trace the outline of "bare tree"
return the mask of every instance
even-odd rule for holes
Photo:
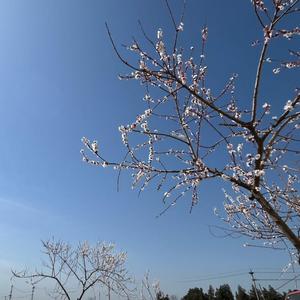
[[[126,257],[126,252],[115,253],[114,249],[114,245],[110,244],[98,243],[94,246],[90,246],[88,242],[80,243],[76,248],[62,241],[47,240],[49,241],[42,241],[43,247],[43,252],[46,256],[46,260],[42,263],[44,268],[31,273],[27,270],[19,272],[12,271],[14,277],[19,278],[28,279],[35,285],[40,282],[48,279],[54,283],[55,287],[51,294],[61,299],[76,299],[72,296],[75,292],[77,300],[83,299],[83,297],[89,290],[97,287],[106,286],[113,292],[117,294],[128,298],[131,291],[128,286],[132,282],[125,267]],[[74,283],[76,286],[74,289]]]
[[[295,48],[300,29],[294,24],[299,10],[299,0],[252,0],[252,9],[261,27],[261,38],[251,45],[260,48],[256,74],[253,74],[253,94],[248,100],[239,101],[235,95],[236,74],[232,75],[225,86],[215,90],[208,86],[205,46],[208,38],[208,27],[202,28],[202,45],[199,53],[194,53],[196,48],[192,47],[186,50],[181,47],[179,38],[184,28],[183,13],[177,23],[167,0],[166,3],[174,29],[174,37],[173,42],[166,44],[162,28],[157,30],[157,39],[151,39],[140,24],[146,42],[141,43],[135,39],[127,49],[137,55],[139,63],[132,63],[124,57],[118,49],[107,26],[108,33],[114,50],[119,59],[131,70],[130,74],[120,76],[121,79],[135,79],[145,86],[146,93],[144,99],[148,108],[130,124],[118,127],[126,150],[126,156],[122,162],[114,162],[102,156],[97,141],[91,141],[86,138],[82,139],[84,145],[91,153],[82,150],[83,160],[93,165],[105,167],[110,165],[120,172],[127,169],[133,172],[133,187],[140,185],[141,192],[151,182],[158,190],[163,189],[163,200],[166,204],[166,210],[187,194],[191,195],[191,209],[198,201],[198,192],[203,180],[219,179],[223,181],[225,197],[223,213],[215,212],[219,217],[231,225],[227,232],[243,234],[254,240],[262,240],[265,246],[273,248],[287,247],[299,257],[300,246],[299,231],[300,204],[299,189],[299,149],[300,135],[299,112],[300,96],[299,89],[287,90],[285,99],[274,99],[267,104],[261,98],[263,84],[268,78],[291,70],[296,73],[300,64],[300,52]],[[272,59],[272,52],[278,44],[278,40],[286,40],[289,44],[281,58]],[[267,71],[266,64],[274,65],[272,73]],[[274,88],[282,89],[282,85]]]
[[[158,280],[154,280],[154,281],[150,279],[150,273],[148,270],[144,276],[144,277],[141,283],[141,287],[139,291],[138,299],[145,300],[155,300],[160,299],[165,297],[163,292],[162,292],[160,287],[160,283]]]

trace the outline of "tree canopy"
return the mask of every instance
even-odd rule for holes
[[[264,246],[272,248],[289,248],[294,256],[293,260],[298,260],[300,251],[299,226],[300,207],[299,200],[299,188],[300,96],[299,87],[284,91],[286,97],[278,99],[274,97],[266,101],[266,84],[271,76],[278,76],[283,72],[293,72],[297,76],[300,54],[296,47],[299,31],[296,15],[300,12],[298,0],[286,0],[264,1],[253,0],[249,4],[249,13],[255,14],[259,28],[257,41],[251,45],[259,49],[256,70],[251,83],[252,95],[242,101],[236,95],[237,74],[232,74],[224,87],[212,87],[208,85],[208,67],[206,61],[206,47],[209,29],[206,25],[201,29],[201,47],[192,45],[187,50],[182,46],[180,38],[184,31],[184,11],[177,22],[168,1],[166,2],[174,32],[173,37],[166,36],[162,28],[158,28],[156,39],[151,39],[140,24],[145,39],[141,42],[134,39],[127,49],[137,57],[131,61],[120,52],[107,25],[108,34],[117,57],[129,68],[130,72],[119,77],[122,79],[139,81],[145,88],[144,100],[147,108],[129,124],[120,126],[119,129],[126,152],[124,160],[117,162],[103,156],[96,140],[82,139],[84,145],[91,155],[83,148],[82,153],[84,161],[96,166],[113,167],[119,172],[131,169],[133,178],[133,187],[139,186],[141,191],[151,183],[159,190],[163,190],[162,197],[168,211],[179,199],[187,195],[191,196],[191,208],[197,204],[202,181],[218,179],[224,182],[224,212],[215,211],[216,215],[231,226],[226,228],[229,234],[242,234],[254,240],[262,240]],[[282,85],[272,87],[282,92]],[[268,67],[271,63],[273,71]]]

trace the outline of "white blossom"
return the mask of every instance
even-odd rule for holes
[[[208,34],[208,27],[206,27],[202,29],[202,38],[205,42],[207,40]]]
[[[292,111],[293,109],[292,101],[290,100],[288,100],[285,105],[284,107],[284,111]]]
[[[263,170],[254,170],[254,175],[257,177],[264,176],[265,175],[265,171]]]
[[[91,148],[93,152],[97,153],[99,149],[98,148],[98,143],[95,139],[91,144]]]
[[[264,103],[262,107],[263,107],[265,114],[269,114],[270,113],[271,105],[268,103]]]
[[[163,32],[161,28],[159,28],[157,32],[157,39],[162,39],[163,37]]]
[[[177,28],[178,31],[183,31],[184,27],[184,23],[182,22],[180,22],[179,26]]]

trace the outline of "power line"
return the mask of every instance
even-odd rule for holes
[[[264,271],[266,272],[261,271],[257,271],[254,273],[259,274],[280,274],[278,273],[283,274],[295,274],[295,272],[289,271],[286,272],[282,271],[276,271],[278,272],[274,271]]]
[[[185,280],[177,281],[178,282],[193,282],[202,281],[213,280],[227,278],[231,277],[235,277],[243,275],[245,275],[248,273],[246,272],[242,272],[238,273],[232,273],[234,274],[228,273],[228,275],[225,275],[213,277],[200,278],[196,279]]]
[[[285,278],[281,279],[277,278],[273,278],[259,279],[254,279],[257,281],[286,281],[286,280],[290,281],[295,280],[295,276],[294,278]],[[299,278],[298,280],[300,280]]]
[[[286,285],[290,282],[298,278],[299,276],[300,278],[300,274],[296,275],[295,277],[291,279],[287,282],[276,288],[275,290],[278,290]]]
[[[208,276],[204,276],[197,278],[193,279],[189,279],[176,281],[177,282],[193,282],[204,281],[221,279],[239,276],[248,274],[250,273],[243,270],[239,270],[239,271],[226,272],[214,274],[212,274]],[[281,270],[277,271],[256,271],[255,274],[281,274],[279,275],[288,274],[294,274],[296,273],[291,271],[285,272]],[[290,280],[290,278],[281,279],[277,279],[271,278],[273,279],[254,279],[258,281],[261,281],[266,280],[264,281],[272,280],[270,281],[279,280]],[[261,269],[263,268],[259,268],[257,269]]]

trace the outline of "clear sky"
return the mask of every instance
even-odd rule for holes
[[[223,195],[220,184],[210,184],[202,191],[200,204],[189,214],[190,198],[159,218],[155,218],[164,207],[161,201],[161,194],[149,189],[140,196],[130,188],[130,176],[122,176],[119,193],[116,187],[117,175],[113,170],[93,168],[83,163],[80,154],[82,136],[99,139],[101,150],[109,159],[122,159],[123,151],[117,126],[133,121],[136,115],[145,109],[142,99],[144,90],[135,82],[118,81],[117,75],[126,69],[114,55],[103,22],[108,21],[117,44],[130,43],[132,35],[140,37],[137,20],[141,19],[147,31],[155,38],[157,28],[170,29],[171,23],[163,1],[117,0],[88,1],[70,0],[29,0],[25,1],[1,0],[0,5],[0,185],[0,299],[9,293],[10,283],[10,268],[37,267],[41,259],[40,240],[52,237],[75,243],[86,239],[92,243],[98,240],[115,242],[118,249],[128,251],[128,270],[139,279],[149,269],[153,278],[159,279],[164,292],[181,296],[191,287],[198,286],[206,289],[209,283],[216,287],[222,283],[241,284],[247,288],[251,284],[248,272],[250,268],[259,271],[283,268],[288,262],[288,256],[281,252],[273,252],[263,249],[243,247],[244,239],[216,238],[209,231],[209,225],[218,224],[212,210],[215,206],[222,207]],[[209,24],[209,38],[207,52],[212,84],[222,86],[230,75],[236,71],[240,75],[237,87],[240,97],[247,97],[252,87],[258,50],[250,46],[251,42],[262,37],[249,1],[188,0],[182,44],[187,46],[200,44],[200,31],[204,23]],[[232,272],[236,276],[200,281],[210,276],[214,278],[225,272]],[[180,12],[181,0],[170,1],[177,17]],[[285,85],[297,86],[291,76]],[[15,282],[16,287],[23,287],[22,282]],[[272,283],[276,288],[281,282]]]

